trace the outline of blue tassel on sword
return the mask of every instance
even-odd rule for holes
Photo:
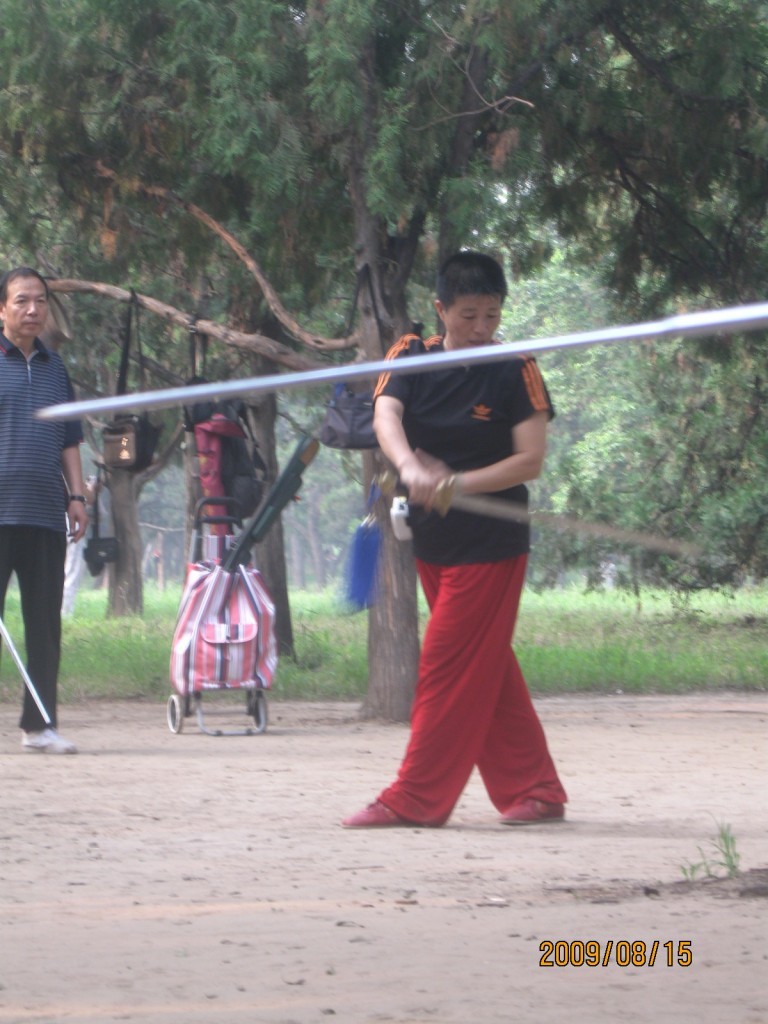
[[[379,562],[381,547],[381,532],[373,510],[373,506],[382,493],[375,481],[371,486],[368,498],[368,514],[355,530],[347,561],[345,585],[345,603],[351,611],[360,611],[370,607],[375,603],[377,597]]]

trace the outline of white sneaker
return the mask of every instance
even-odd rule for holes
[[[25,750],[57,754],[73,754],[78,752],[75,745],[62,737],[52,728],[47,728],[41,731],[31,732],[24,732],[22,736],[22,746]]]

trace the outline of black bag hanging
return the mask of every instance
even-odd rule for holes
[[[361,450],[378,448],[378,443],[373,428],[373,391],[369,385],[364,385],[362,391],[347,383],[340,383],[335,385],[332,397],[327,404],[325,417],[319,429],[318,438],[327,447],[344,450]],[[363,282],[367,283],[373,304],[376,320],[380,325],[380,320],[370,276],[370,268],[366,263],[358,273],[355,293],[346,333],[351,332],[360,292]]]
[[[378,444],[373,428],[373,399],[371,391],[355,392],[347,383],[337,383],[334,388],[333,396],[327,406],[326,413],[318,435],[322,444],[330,448],[356,450],[377,448]]]
[[[152,423],[147,413],[118,415],[102,429],[104,465],[109,469],[122,469],[138,473],[147,468],[152,462],[162,428]],[[123,345],[115,395],[124,395],[127,391],[127,380],[133,322],[135,327],[140,383],[143,389],[144,383],[143,361],[141,353],[138,314],[138,302],[135,291],[131,289],[124,331]]]
[[[115,537],[99,537],[99,501],[102,484],[102,472],[101,467],[97,474],[91,526],[91,536],[86,544],[83,556],[91,576],[98,576],[102,571],[107,563],[116,561],[119,553],[118,542]]]
[[[246,437],[222,436],[221,459],[221,476],[225,496],[236,499],[241,517],[248,518],[254,514],[262,500],[267,473],[267,468],[260,454],[258,446],[245,411],[239,417],[245,428]]]

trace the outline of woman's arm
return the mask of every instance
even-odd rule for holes
[[[500,461],[483,468],[465,471],[458,474],[456,486],[459,492],[467,494],[492,493],[535,479],[540,475],[543,465],[546,452],[548,413],[538,412],[513,428],[512,435],[514,454]]]
[[[453,470],[442,461],[419,450],[413,450],[408,443],[402,424],[403,405],[399,400],[388,396],[380,396],[376,401],[374,416],[374,428],[382,451],[395,468],[402,482],[408,490],[409,500],[428,509],[432,507],[438,485],[445,479],[453,475]],[[540,475],[546,452],[547,412],[539,412],[512,428],[514,454],[486,467],[462,472],[456,475],[456,488],[459,493],[474,494],[500,491],[534,479]]]
[[[407,487],[409,500],[414,504],[422,506],[427,510],[431,509],[438,484],[452,474],[452,470],[443,462],[411,448],[402,425],[403,405],[401,401],[390,396],[379,396],[376,400],[374,411],[374,428],[381,450],[396,470],[401,481]]]

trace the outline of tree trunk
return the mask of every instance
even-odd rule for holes
[[[419,641],[417,606],[417,577],[410,543],[398,542],[392,532],[387,501],[379,501],[376,511],[383,537],[379,599],[369,615],[369,680],[363,715],[404,722],[408,720],[418,671]],[[350,193],[356,220],[358,267],[368,264],[370,287],[361,294],[360,303],[363,345],[367,359],[380,359],[388,345],[409,328],[405,290],[425,222],[424,211],[415,210],[405,234],[387,242],[383,228],[370,213],[365,197],[363,146],[352,156],[349,168]],[[463,118],[456,133],[452,163],[457,173],[467,165],[474,134],[474,118]],[[488,71],[487,52],[478,49],[472,59],[472,70],[467,76],[466,89],[471,91],[473,82],[485,81]],[[372,475],[383,470],[387,465],[380,453],[366,456],[366,494]],[[440,221],[440,248],[449,247],[450,211],[442,210]]]
[[[109,489],[114,530],[118,543],[118,556],[109,578],[108,615],[116,617],[143,613],[143,591],[141,569],[142,542],[138,516],[138,482],[135,474],[122,470],[111,470],[109,476]]]
[[[391,528],[388,499],[381,499],[375,503],[375,513],[382,532],[382,552],[378,600],[369,613],[368,645],[369,655],[369,678],[367,694],[362,709],[363,715],[397,722],[409,721],[417,670],[419,653],[417,586],[411,543],[396,540]]]
[[[405,231],[391,236],[383,220],[372,213],[367,197],[367,185],[369,148],[379,114],[375,87],[369,76],[370,61],[376,45],[373,38],[359,68],[364,100],[364,130],[351,146],[346,173],[355,226],[355,259],[358,275],[363,268],[368,271],[359,295],[361,346],[367,359],[381,359],[388,348],[410,325],[407,315],[406,289],[425,222],[424,211],[414,210]],[[379,599],[370,611],[368,637],[369,675],[367,696],[362,711],[365,716],[405,722],[409,717],[418,666],[419,642],[416,608],[416,574],[410,546],[397,541],[392,532],[388,508],[390,502],[383,499],[376,503],[376,513],[382,534]],[[367,495],[372,477],[386,468],[386,462],[378,450],[364,453],[364,487]]]
[[[369,612],[368,644],[369,674],[367,693],[362,709],[364,717],[408,722],[418,667],[419,647],[418,624],[416,614],[416,572],[410,546],[397,541],[391,529],[388,500],[382,499],[376,503],[376,514],[382,533],[379,597],[376,604]],[[367,263],[369,286],[361,290],[359,306],[364,352],[369,360],[381,359],[389,345],[407,328],[405,288],[418,234],[416,226],[411,238],[400,247],[400,263],[396,262],[380,250],[382,235],[363,198],[361,169],[353,165],[350,171],[350,185],[358,232],[358,270]],[[364,452],[364,492],[367,497],[372,478],[387,469],[387,462],[379,451]]]
[[[378,600],[369,611],[368,634],[369,675],[366,697],[362,707],[362,716],[400,722],[408,722],[418,668],[419,646],[417,607],[417,581],[411,544],[398,541],[393,534],[389,513],[390,500],[382,498],[375,503],[374,509],[382,538]],[[364,460],[367,493],[372,473],[381,473],[387,464],[382,455],[377,453],[366,453]]]

